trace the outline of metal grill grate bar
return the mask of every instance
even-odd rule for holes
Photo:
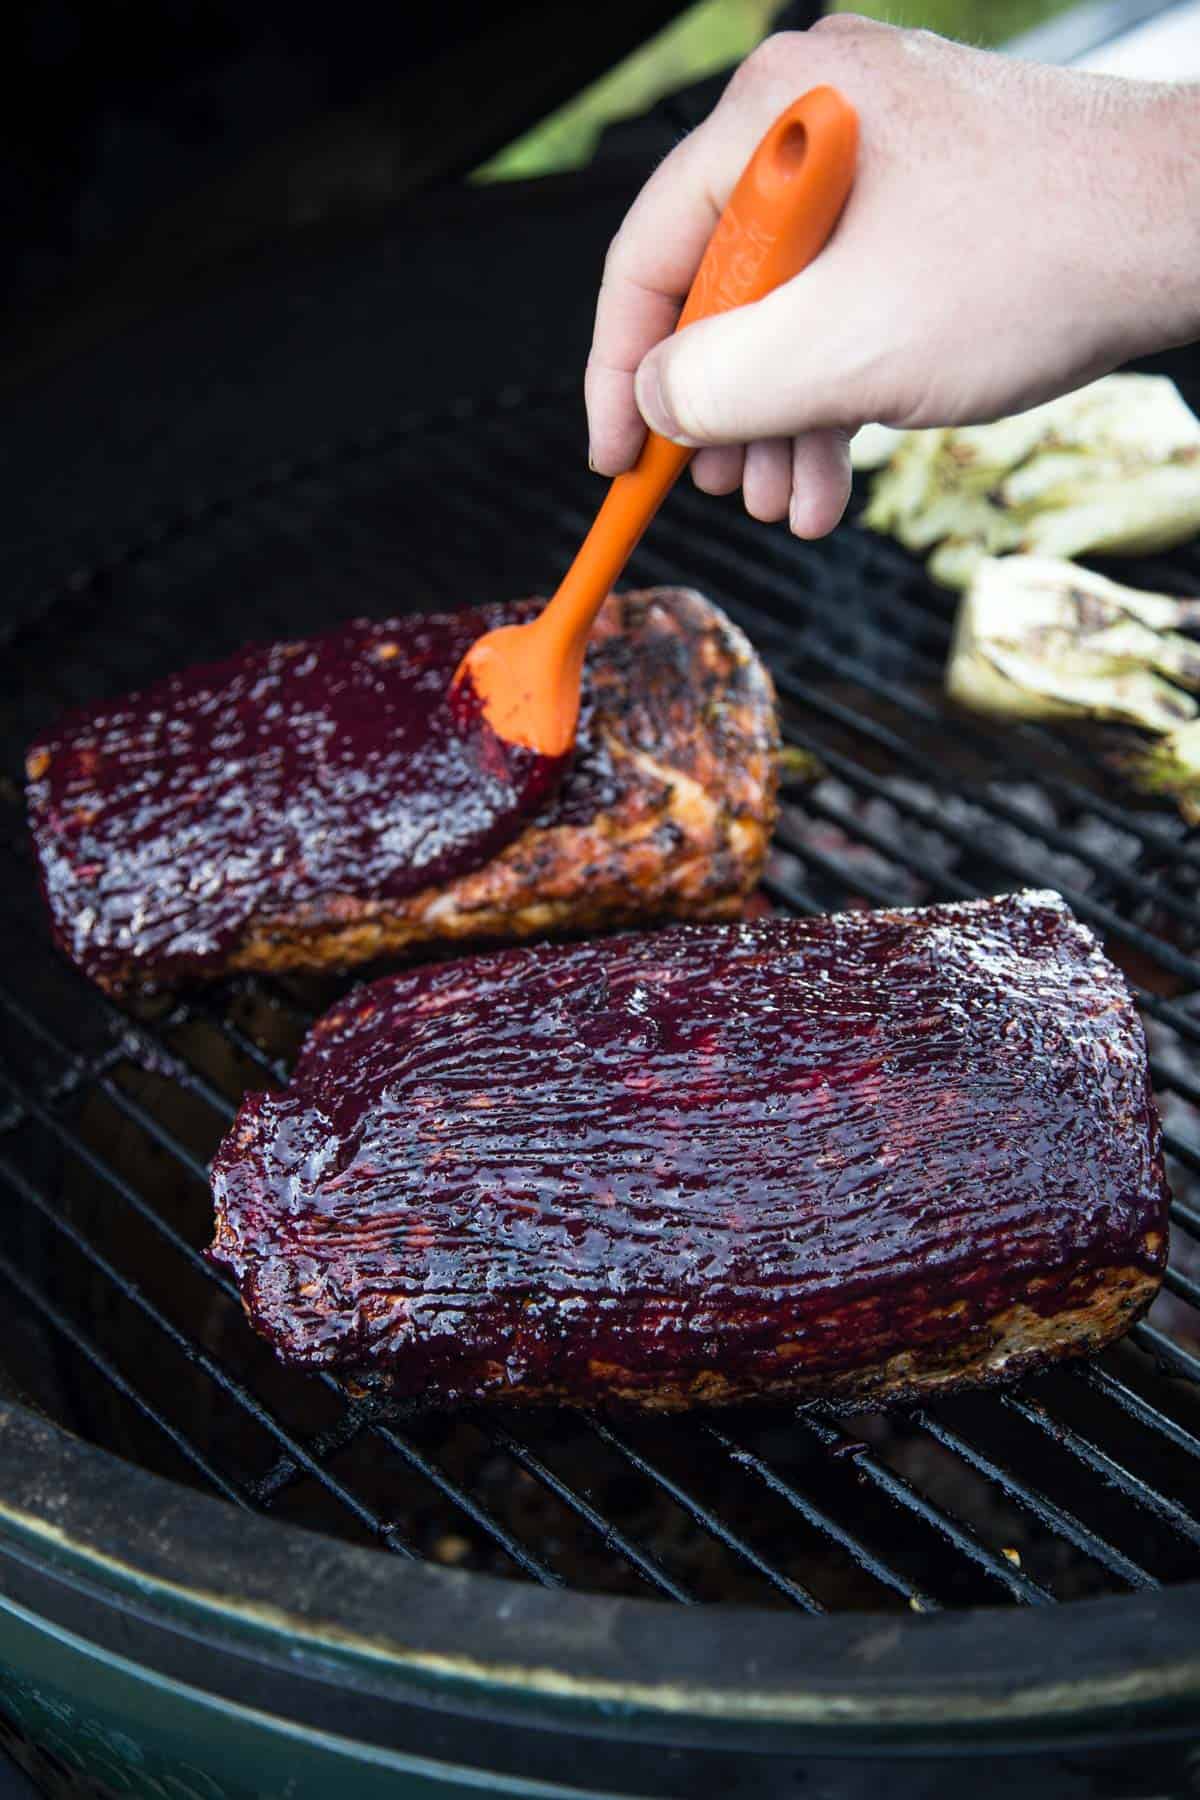
[[[856,869],[851,876],[834,856],[796,838],[781,836],[780,840],[794,857],[838,886],[849,898],[866,898],[882,908],[895,905],[894,895],[887,884],[865,870]]]
[[[1014,1599],[1027,1604],[1053,1604],[1054,1595],[985,1544],[970,1527],[931,1501],[868,1450],[855,1453],[855,1467],[892,1500],[921,1520],[995,1581],[1003,1585]],[[854,1442],[853,1438],[816,1403],[799,1407],[796,1417],[825,1445]]]
[[[1200,1385],[1200,1358],[1183,1348],[1156,1327],[1143,1322],[1135,1326],[1130,1334],[1134,1341],[1149,1352],[1159,1366],[1169,1373]]]
[[[997,1485],[1037,1520],[1132,1587],[1151,1588],[1161,1585],[1148,1571],[1088,1527],[1075,1515],[1033,1490],[1008,1467],[982,1450],[961,1431],[954,1429],[928,1410],[920,1407],[910,1415],[931,1436]]]
[[[655,1558],[609,1520],[544,1462],[522,1441],[505,1428],[485,1419],[476,1419],[477,1428],[563,1503],[653,1587],[681,1603],[694,1604],[695,1598],[691,1591],[669,1574]]]
[[[50,1324],[94,1370],[142,1416],[164,1435],[186,1461],[223,1497],[245,1510],[252,1510],[246,1495],[219,1472],[187,1437],[131,1384],[100,1348],[5,1255],[0,1251],[0,1273],[28,1304]]]
[[[477,1528],[489,1535],[523,1571],[545,1586],[563,1586],[563,1576],[523,1543],[482,1503],[467,1490],[452,1480],[438,1464],[422,1452],[395,1428],[379,1419],[372,1419],[368,1425],[371,1433],[463,1512]],[[333,1376],[322,1376],[324,1383],[340,1395],[343,1391]]]
[[[1151,1058],[1150,1065],[1157,1086],[1163,1089],[1169,1089],[1200,1112],[1200,1085],[1192,1081],[1177,1068],[1158,1059]]]
[[[1180,1201],[1172,1200],[1169,1211],[1169,1215],[1172,1222],[1195,1239],[1200,1240],[1200,1212]],[[1167,1142],[1164,1133],[1164,1142],[1167,1150],[1170,1154],[1173,1146]],[[1198,1304],[1194,1292],[1190,1297],[1193,1305]]]
[[[759,886],[774,905],[783,906],[797,914],[812,918],[822,916],[827,910],[810,894],[799,888],[791,881],[783,879],[766,870],[760,880]]]
[[[1101,1363],[1081,1362],[1073,1368],[1077,1378],[1085,1382],[1147,1429],[1165,1438],[1192,1457],[1200,1458],[1200,1439],[1130,1388]]]
[[[978,897],[979,889],[917,852],[897,847],[894,842],[859,819],[851,818],[813,791],[797,794],[794,803],[807,812],[814,812],[838,825],[859,841],[878,851],[888,861],[902,866],[951,898],[962,899]],[[785,730],[787,741],[812,752],[834,774],[859,791],[893,804],[893,798],[885,783],[823,744],[819,739],[797,727],[789,717]],[[782,841],[791,849],[795,837],[784,820]],[[843,883],[849,872],[842,870]]]
[[[1186,1167],[1195,1173],[1200,1173],[1200,1148],[1175,1134],[1164,1134],[1164,1139],[1171,1154]]]
[[[1076,1457],[1127,1498],[1151,1512],[1192,1544],[1200,1545],[1200,1520],[1122,1465],[1082,1434],[1053,1415],[1045,1404],[1018,1393],[1006,1393],[1001,1396],[1002,1404]]]
[[[329,1427],[310,1436],[307,1445],[311,1454],[322,1460],[339,1452],[362,1436],[365,1420],[350,1406],[342,1415]],[[303,1477],[304,1472],[287,1454],[281,1454],[262,1476],[248,1486],[247,1490],[259,1508],[269,1509],[277,1497]]]
[[[263,1074],[281,1086],[285,1086],[291,1074],[285,1062],[270,1055],[218,1007],[205,1001],[191,1004],[189,1016],[201,1016],[218,1029],[232,1047],[261,1070]]]
[[[619,1455],[641,1475],[670,1496],[681,1509],[729,1552],[752,1567],[777,1590],[805,1611],[814,1615],[826,1610],[808,1588],[783,1573],[686,1489],[643,1456],[608,1424],[594,1415],[588,1421],[596,1436]]]
[[[929,1612],[940,1610],[939,1602],[919,1589],[883,1559],[860,1537],[846,1528],[825,1509],[821,1508],[782,1476],[763,1458],[745,1448],[717,1426],[710,1423],[704,1427],[707,1434],[738,1465],[751,1471],[774,1493],[798,1511],[811,1526],[848,1552],[857,1565],[883,1585],[907,1599],[916,1611]]]
[[[890,850],[887,838],[862,822],[850,820],[839,808],[810,794],[804,800],[804,810],[852,833],[857,841],[895,861],[901,860]],[[966,899],[976,896],[977,889],[958,878],[942,873],[921,854],[910,850],[904,852],[902,866],[907,870],[933,883],[950,899]],[[784,817],[775,832],[775,840],[793,855],[803,857],[809,847]],[[839,884],[847,888],[852,884],[847,870],[833,859],[826,858],[838,872]],[[882,886],[882,891],[890,893],[889,905],[895,905],[895,893]]]
[[[1200,1283],[1184,1274],[1174,1267],[1169,1267],[1164,1274],[1164,1284],[1167,1289],[1186,1301],[1191,1306],[1200,1310]]]

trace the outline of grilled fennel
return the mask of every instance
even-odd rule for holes
[[[928,573],[946,586],[965,588],[982,558],[1017,552],[1067,557],[1088,553],[1137,554],[1167,549],[1200,531],[1200,424],[1170,379],[1119,373],[1017,416],[980,426],[894,433],[870,426],[855,441],[851,455],[859,469],[886,464],[875,477],[863,524],[894,536],[909,549],[929,554]]]
[[[1093,721],[1133,727],[1139,736],[1123,741],[1114,754],[1137,787],[1175,796],[1186,816],[1200,815],[1200,701],[1200,645],[1182,634],[1200,627],[1200,602],[1135,590],[1061,559],[1017,555],[980,561],[960,606],[945,679],[949,696],[971,710],[1005,718]]]

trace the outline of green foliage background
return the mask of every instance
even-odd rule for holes
[[[533,176],[580,165],[588,161],[601,130],[611,121],[641,112],[662,95],[730,66],[749,52],[767,32],[781,0],[701,0],[657,36],[570,103],[499,154],[477,172],[476,179],[489,180]],[[996,45],[1063,9],[1065,0],[876,0],[834,0],[839,10],[851,10],[899,24],[920,25],[967,42]]]

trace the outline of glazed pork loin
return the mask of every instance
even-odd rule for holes
[[[322,637],[249,649],[223,663],[189,670],[145,691],[68,718],[29,749],[27,765],[30,822],[56,942],[96,982],[113,993],[238,970],[338,969],[438,945],[596,930],[666,919],[735,917],[760,875],[775,815],[777,728],[771,680],[744,636],[718,609],[692,590],[657,589],[611,597],[597,621],[587,660],[578,746],[558,789],[496,842],[477,827],[475,860],[437,860],[439,819],[413,785],[404,729],[446,691],[463,652],[488,628],[534,616],[540,601],[348,625]],[[460,798],[468,808],[480,799],[471,781]]]
[[[1168,1197],[1141,1027],[1124,981],[1056,894],[1029,892],[987,901],[805,920],[682,926],[582,944],[527,946],[411,970],[358,990],[314,1026],[287,1090],[248,1096],[214,1164],[215,1258],[235,1273],[249,1318],[289,1363],[377,1375],[414,1401],[620,1401],[652,1410],[810,1393],[876,1403],[999,1380],[1106,1345],[1145,1311],[1162,1281]]]

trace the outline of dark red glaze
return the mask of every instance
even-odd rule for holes
[[[31,748],[28,759],[30,813],[44,889],[60,948],[99,979],[139,968],[180,975],[218,962],[252,919],[273,917],[339,888],[370,898],[401,897],[479,867],[517,834],[528,815],[548,799],[566,763],[501,741],[486,724],[470,687],[446,697],[461,656],[481,633],[537,610],[534,604],[373,623],[358,621],[311,640],[248,648],[225,662],[193,668],[104,709],[73,715]]]
[[[214,1255],[236,1271],[250,1318],[290,1362],[386,1371],[400,1391],[440,1402],[457,1397],[718,1398],[876,1367],[899,1352],[968,1344],[1014,1301],[1049,1319],[1087,1295],[1098,1270],[1161,1271],[1168,1199],[1141,1029],[1123,981],[1056,895],[1038,894],[919,911],[677,928],[579,945],[529,947],[411,971],[362,988],[314,1027],[286,1092],[248,1097],[213,1166],[218,1226]]]

